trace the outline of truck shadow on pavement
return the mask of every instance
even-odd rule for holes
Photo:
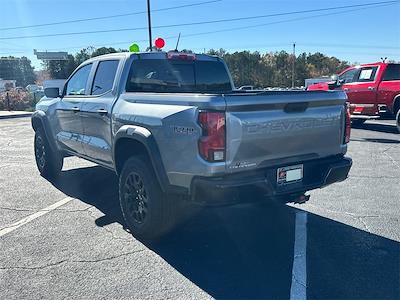
[[[274,299],[289,298],[292,275],[295,219],[298,209],[275,203],[259,203],[252,205],[238,205],[231,207],[209,208],[202,209],[186,222],[157,242],[147,246],[185,277],[213,297],[218,298]],[[309,298],[390,298],[399,299],[400,247],[398,242],[308,212],[307,273],[307,293]],[[105,215],[94,222],[101,227],[116,222],[124,224],[122,216],[119,210],[117,180],[116,175],[98,166],[64,171],[58,181],[53,184],[64,193],[99,209]]]
[[[400,144],[400,139],[398,140],[389,139],[377,138],[366,138],[362,139],[365,140],[367,142],[379,143],[388,144]]]
[[[369,123],[365,123],[361,125],[356,125],[352,124],[352,128],[357,129],[361,129],[379,132],[385,133],[389,133],[398,134],[397,128],[395,124],[392,125],[388,124],[379,124]]]

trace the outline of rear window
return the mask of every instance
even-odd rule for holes
[[[383,81],[400,80],[400,64],[390,64],[392,65],[388,65],[385,71],[384,78],[383,76]]]
[[[119,62],[118,60],[108,60],[104,61],[100,61],[95,75],[94,82],[92,88],[92,95],[99,95],[112,90],[114,80],[118,66]]]
[[[126,92],[189,92],[212,93],[232,92],[231,82],[224,64],[218,61],[182,61],[158,59],[133,60],[126,87]]]

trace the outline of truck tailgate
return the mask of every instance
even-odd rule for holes
[[[331,156],[343,153],[347,147],[343,145],[344,125],[344,117],[346,96],[344,92],[306,91],[276,91],[247,94],[242,93],[225,95],[226,107],[226,135],[227,145],[226,154],[227,172],[233,172],[242,171],[247,169],[264,167],[276,165],[289,165],[300,161]]]

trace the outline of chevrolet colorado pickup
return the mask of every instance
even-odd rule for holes
[[[383,115],[395,117],[398,129],[400,133],[400,64],[377,62],[379,63],[364,64],[350,67],[339,74],[337,82],[330,82],[311,85],[307,90],[321,90],[338,89],[346,92],[350,105],[351,117],[353,123],[361,124],[368,119],[378,118]]]
[[[234,193],[248,188],[287,202],[308,200],[304,192],[346,179],[353,161],[345,156],[350,133],[350,116],[347,109],[345,92],[337,91],[329,92],[323,91],[243,92],[235,90],[228,69],[221,58],[200,54],[188,54],[176,52],[150,52],[109,54],[90,59],[79,66],[66,82],[63,90],[47,88],[32,117],[32,125],[35,132],[34,144],[37,167],[43,176],[52,179],[61,171],[64,157],[78,156],[112,170],[119,176],[119,201],[126,224],[134,235],[142,239],[153,239],[167,231],[174,218],[176,199],[207,205],[226,203],[227,199],[212,196],[230,192]]]

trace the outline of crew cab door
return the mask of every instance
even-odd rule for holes
[[[83,151],[82,143],[83,137],[83,129],[81,116],[82,101],[84,100],[89,89],[89,79],[92,68],[92,63],[83,66],[74,72],[70,78],[66,83],[64,87],[63,96],[56,110],[56,118],[58,121],[58,128],[56,128],[56,138],[61,148],[77,153],[82,153]]]
[[[94,160],[104,165],[112,166],[112,140],[111,117],[112,107],[117,94],[115,81],[119,65],[121,61],[117,59],[109,59],[96,62],[94,66],[95,70],[93,80],[90,87],[90,95],[85,100],[82,107],[82,121],[84,130],[83,145],[85,155]]]
[[[368,67],[356,68],[352,82],[343,84],[343,89],[346,93],[349,101],[351,105],[351,113],[355,115],[357,114],[372,115],[377,111],[377,106],[376,101],[378,84],[376,78],[377,76],[378,66],[366,66]]]

